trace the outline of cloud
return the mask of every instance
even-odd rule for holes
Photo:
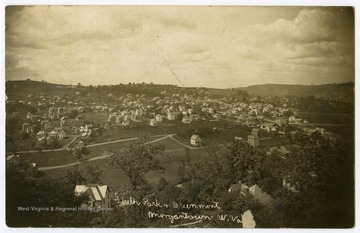
[[[124,14],[109,7],[99,7],[95,8],[90,6],[75,7],[51,6],[39,6],[35,7],[15,7],[7,8],[6,29],[6,42],[8,46],[35,48],[46,48],[54,43],[64,45],[81,40],[102,40],[124,38],[133,34],[141,25],[141,19],[137,19],[131,16],[130,12],[126,12],[123,8]]]
[[[351,9],[331,8],[307,8],[300,11],[296,17],[292,19],[278,19],[273,22],[262,24],[249,25],[246,29],[246,33],[241,37],[236,39],[238,46],[233,45],[234,49],[243,60],[263,61],[267,61],[266,65],[259,66],[259,69],[263,69],[265,75],[268,70],[270,78],[270,73],[276,71],[281,72],[288,69],[293,72],[294,78],[301,74],[308,72],[316,72],[310,67],[316,67],[321,71],[320,67],[329,68],[324,70],[332,80],[335,78],[331,71],[333,66],[337,67],[339,71],[348,72],[349,66],[354,65],[354,46],[353,27],[351,15]]]
[[[195,22],[192,22],[186,19],[182,18],[172,18],[166,17],[168,18],[160,18],[158,21],[160,24],[166,27],[172,27],[176,29],[178,29],[180,28],[193,30],[197,28],[197,26]]]
[[[259,8],[247,7],[155,7],[69,6],[35,6],[37,7],[7,8],[6,21],[6,79],[23,79],[29,75],[31,79],[67,83],[110,84],[124,82],[142,82],[167,83],[190,86],[232,87],[271,82],[288,83],[315,83],[329,80],[333,82],[353,79],[354,61],[354,40],[353,13],[350,8],[328,8],[316,7],[311,8],[263,7]],[[172,72],[176,73],[181,82],[175,77]]]
[[[344,31],[344,28],[350,27],[344,23],[349,20],[342,13],[340,9],[315,8],[317,9],[302,9],[294,20],[279,19],[272,23],[268,24],[260,24],[250,27],[258,36],[266,36],[268,40],[275,41],[280,41],[288,43],[312,43],[322,41],[338,41],[346,34],[338,33],[340,31]]]

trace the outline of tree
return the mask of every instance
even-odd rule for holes
[[[162,191],[163,190],[169,185],[168,181],[163,177],[161,177],[158,184],[157,183],[157,187],[158,191]]]
[[[292,192],[285,190],[280,190],[274,195],[276,205],[283,205],[282,211],[279,215],[283,227],[325,227],[329,228],[340,227],[352,227],[354,223],[354,174],[353,159],[354,155],[353,147],[346,143],[328,140],[315,134],[309,136],[303,135],[308,140],[300,140],[294,139],[291,146],[288,146],[289,153],[285,155],[285,166],[282,170],[287,177],[287,182],[292,186],[296,188],[298,192]]]
[[[78,166],[79,165],[75,166],[71,169],[67,169],[66,171],[66,175],[64,177],[63,175],[63,180],[67,183],[75,186],[76,185],[81,184],[81,183],[86,181],[86,179],[81,173]]]
[[[100,168],[97,166],[90,165],[86,166],[86,174],[87,174],[86,178],[87,182],[92,183],[97,183],[101,182],[101,179],[102,171],[98,169]]]
[[[22,140],[25,140],[30,138],[30,134],[29,133],[22,131],[24,132],[21,132],[20,136]]]
[[[87,221],[91,220],[92,215],[96,215],[86,211],[73,211],[69,212],[53,211],[18,211],[18,207],[42,207],[49,208],[57,206],[62,207],[75,207],[89,200],[86,195],[74,196],[74,185],[68,182],[64,179],[57,178],[31,179],[26,179],[25,176],[14,169],[7,169],[6,178],[6,222],[9,227],[66,227],[84,227],[88,226]]]
[[[117,149],[109,149],[112,154],[110,158],[109,164],[118,170],[122,170],[129,179],[134,188],[141,185],[146,184],[146,179],[145,181],[144,175],[148,172],[152,170],[157,170],[162,169],[155,157],[162,154],[166,148],[162,144],[152,145],[149,136],[142,134],[139,138],[133,141],[128,147],[123,150]]]
[[[289,110],[284,112],[284,116],[288,118],[289,117],[293,115],[294,115],[293,111]]]
[[[71,118],[71,119],[76,117],[79,113],[77,110],[74,109],[70,111],[69,118]]]
[[[234,182],[232,183],[236,183],[239,181],[247,181],[256,182],[257,176],[255,171],[265,154],[263,151],[258,150],[254,148],[248,144],[242,141],[234,140],[229,146],[230,152],[226,156],[226,162],[228,167],[226,177]]]

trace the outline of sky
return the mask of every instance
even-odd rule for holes
[[[73,6],[12,6],[6,8],[5,51],[5,80],[43,80],[51,83],[93,85],[105,85],[134,82],[139,83],[173,84],[178,86],[195,87],[230,88],[270,83],[283,84],[319,84],[348,82],[355,80],[354,47],[354,16],[353,9],[349,7],[254,7],[232,6]]]

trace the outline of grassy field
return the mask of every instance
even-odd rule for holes
[[[72,155],[71,151],[56,151],[52,152],[44,152],[40,153],[36,152],[37,153],[21,154],[20,156],[21,160],[25,161],[28,160],[29,162],[33,162],[37,163],[39,167],[53,166],[60,165],[77,162],[78,160]]]
[[[177,143],[170,139],[166,139],[156,143],[162,143],[166,148],[166,152],[162,155],[156,156],[160,163],[160,165],[164,167],[164,171],[151,171],[146,174],[146,178],[149,182],[153,184],[157,184],[160,178],[164,177],[170,182],[178,182],[177,171],[180,164],[182,164],[182,161],[185,155],[185,148],[181,145]],[[102,172],[102,179],[103,183],[109,185],[113,190],[117,190],[120,186],[125,184],[129,184],[129,181],[125,174],[122,171],[116,170],[112,167],[108,165],[108,159],[103,160],[89,161],[85,161],[79,165],[79,169],[85,173],[86,166],[91,165],[97,166]],[[199,162],[206,158],[206,151],[202,149],[196,150],[190,150],[191,160],[193,162]],[[45,177],[56,177],[60,176],[65,175],[67,169],[71,169],[74,167],[67,167],[69,168],[56,169],[44,171],[45,173]],[[74,160],[70,161],[74,163]]]
[[[18,80],[20,81],[16,81],[6,82],[6,88],[5,90],[8,97],[12,100],[28,100],[24,97],[29,94],[36,93],[45,93],[46,95],[53,96],[63,96],[66,94],[72,95],[80,89],[76,88],[70,88],[70,86],[63,85],[61,89],[57,87],[61,85],[56,84],[52,84],[43,82],[32,81]]]
[[[146,174],[146,179],[153,184],[157,184],[162,176],[170,182],[177,183],[179,179],[177,172],[185,156],[185,145],[193,147],[190,149],[191,163],[201,162],[208,158],[207,153],[220,150],[219,155],[226,153],[226,145],[236,136],[246,138],[249,133],[250,129],[244,128],[228,128],[223,130],[220,134],[216,134],[211,137],[204,138],[204,145],[207,148],[197,148],[190,145],[189,140],[183,140],[176,136],[174,137],[182,143],[177,142],[169,138],[153,143],[155,144],[162,143],[165,147],[165,153],[157,158],[162,166],[164,167],[164,171],[151,171]],[[108,159],[104,159],[92,161],[87,161],[88,159],[103,155],[104,151],[107,151],[110,147],[124,149],[131,141],[126,141],[117,143],[92,147],[88,147],[89,154],[85,155],[80,161],[79,169],[85,173],[86,166],[91,165],[98,166],[102,173],[102,179],[103,183],[109,185],[113,190],[117,190],[122,185],[129,184],[129,180],[123,172],[115,169],[108,164]],[[74,163],[79,161],[68,151],[62,151],[60,152],[50,152],[25,154],[21,157],[30,161],[38,163],[39,167],[54,166]],[[56,177],[65,175],[67,169],[71,169],[74,167],[70,166],[69,167],[49,170],[44,171],[46,177]],[[261,141],[263,148],[277,145],[278,141],[274,139]],[[133,130],[133,134],[126,134],[127,137],[138,136]],[[205,122],[207,123],[200,126],[213,124],[213,122]],[[222,145],[215,149],[216,145]],[[217,126],[222,123],[217,122]]]
[[[45,152],[40,153],[36,152],[35,153],[21,154],[21,159],[26,160],[37,163],[39,167],[43,167],[52,166],[62,165],[72,163],[79,161],[76,157],[71,154],[73,153],[69,150],[65,151],[61,151]],[[81,161],[85,161],[93,157],[102,156],[104,152],[108,150],[110,146],[108,145],[101,145],[103,146],[92,147],[88,148],[88,154],[84,155],[80,160]],[[128,140],[127,142],[120,142],[111,145],[115,148],[122,148],[129,144]]]
[[[96,123],[100,123],[106,121],[108,118],[108,114],[107,114],[103,112],[89,112],[85,113],[81,113],[78,115],[82,117],[78,120],[74,119],[67,119],[67,125],[73,126],[77,127],[84,126],[84,121],[90,121],[90,122],[94,121],[95,125]]]
[[[175,134],[181,131],[192,130],[199,128],[203,128],[207,127],[214,128],[214,127],[219,128],[223,128],[225,124],[229,127],[240,124],[224,120],[214,121],[205,121],[193,122],[190,124],[185,124],[180,121],[168,121],[166,120],[157,127],[151,127],[147,125],[143,124],[143,127],[135,128],[130,128],[126,129],[118,127],[113,128],[105,131],[101,137],[95,138],[92,141],[92,143],[96,143],[105,142],[109,140],[114,140],[127,138],[134,137],[138,137],[140,133],[146,133],[150,135],[158,135],[171,134]]]

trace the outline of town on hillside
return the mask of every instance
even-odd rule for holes
[[[51,215],[40,221],[39,213],[50,210],[30,211],[32,207],[58,207],[57,219],[73,217],[68,226],[120,227],[169,227],[173,225],[199,227],[239,227],[254,223],[258,227],[301,227],[304,222],[310,226],[327,223],[329,216],[320,216],[317,220],[300,218],[300,210],[290,215],[295,205],[302,204],[319,214],[326,210],[324,197],[331,198],[339,191],[331,183],[336,182],[342,190],[351,190],[353,167],[354,108],[352,103],[343,102],[338,98],[326,98],[313,96],[277,96],[249,95],[246,90],[228,89],[222,91],[206,88],[189,88],[167,85],[133,83],[105,86],[62,85],[28,80],[21,81],[6,81],[6,151],[7,189],[9,195],[20,195],[15,203],[20,207],[30,207],[28,211],[11,210],[14,216],[20,215],[23,220],[10,223],[19,226],[45,226],[56,218]],[[153,207],[154,203],[209,204],[215,201],[221,208],[202,210],[192,208],[182,209]],[[251,214],[250,223],[222,220],[216,216],[229,213],[233,216],[240,216],[249,210]],[[347,203],[344,199],[339,199],[333,207],[334,212]],[[16,185],[22,185],[24,190],[19,194]],[[67,226],[65,222],[58,220],[58,226]],[[14,207],[12,203],[8,203],[7,209]],[[84,224],[85,213],[89,220]],[[304,197],[310,198],[304,204]],[[275,219],[273,213],[278,213]],[[179,215],[184,212],[188,215]]]
[[[352,229],[356,232],[355,212],[355,6],[316,6],[312,4],[292,6],[236,5],[207,5],[203,3],[196,5],[85,5],[76,1],[72,5],[7,5],[10,1],[4,1],[4,57],[3,100],[4,111],[5,223],[10,231],[14,228],[157,228],[197,228]]]

